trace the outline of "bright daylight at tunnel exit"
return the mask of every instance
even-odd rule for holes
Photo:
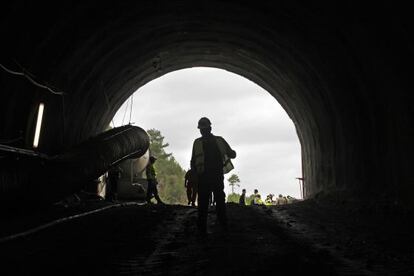
[[[183,171],[189,170],[193,140],[201,135],[197,127],[197,121],[202,117],[208,117],[212,123],[212,134],[225,137],[239,155],[234,160],[234,170],[226,174],[224,182],[227,202],[238,202],[242,189],[246,189],[246,197],[251,196],[256,188],[264,203],[269,194],[274,196],[267,202],[276,205],[280,194],[279,203],[301,199],[301,154],[300,145],[293,122],[275,99],[261,87],[239,75],[217,68],[196,67],[174,71],[152,81],[139,88],[120,108],[111,122],[116,127],[130,123],[146,130],[155,129],[164,137],[163,142],[169,145],[163,149],[176,160]],[[158,188],[162,199],[166,198],[168,203],[187,204],[183,174],[178,171],[166,173],[159,161],[155,166],[163,174]],[[132,197],[133,192],[139,197],[134,188],[140,183],[139,173],[132,179],[129,174],[120,183],[118,196]],[[237,175],[239,182],[230,185],[229,179],[233,174]],[[169,180],[174,176],[174,181]]]

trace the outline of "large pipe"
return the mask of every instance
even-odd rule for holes
[[[53,177],[51,183],[51,189],[48,194],[53,191],[56,196],[60,197],[79,190],[87,183],[96,179],[107,171],[111,167],[129,158],[138,158],[146,153],[149,147],[149,138],[147,133],[139,127],[129,125],[112,129],[87,140],[71,150],[49,161],[47,174],[51,173]]]
[[[17,162],[25,171],[29,171],[26,177],[22,178],[16,186],[1,197],[7,197],[8,201],[14,201],[18,199],[24,199],[25,202],[34,202],[37,204],[54,202],[72,193],[79,191],[92,181],[96,179],[107,171],[113,166],[129,158],[138,158],[145,154],[149,147],[149,138],[147,133],[142,128],[134,126],[128,125],[109,130],[87,140],[66,152],[49,158],[33,157],[27,157],[12,162]],[[16,171],[17,176],[20,173]]]

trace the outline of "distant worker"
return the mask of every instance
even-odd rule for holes
[[[265,205],[272,205],[273,203],[273,196],[274,196],[273,194],[269,194],[269,196],[268,194],[265,200]]]
[[[261,195],[259,194],[257,194],[254,199],[254,205],[263,205],[263,200],[262,202]]]
[[[106,197],[113,202],[116,202],[118,199],[118,183],[121,176],[122,169],[118,166],[113,166],[108,170],[106,187],[107,195]]]
[[[163,204],[163,203],[159,197],[157,187],[158,183],[154,166],[155,161],[157,160],[154,156],[150,156],[148,166],[147,164],[146,171],[147,183],[148,183],[146,200],[148,204],[151,204],[151,200],[153,196],[157,201],[157,204]]]
[[[251,197],[251,201],[250,203],[251,205],[255,205],[257,200],[256,198],[261,196],[259,195],[261,194],[259,194],[257,189],[254,189],[254,193]]]
[[[193,144],[191,163],[191,169],[197,173],[198,179],[198,219],[197,224],[199,232],[203,235],[207,234],[207,219],[209,200],[209,195],[213,192],[216,205],[217,217],[219,222],[224,229],[227,230],[227,222],[224,187],[224,178],[223,174],[230,172],[234,168],[230,158],[236,158],[236,153],[222,137],[211,134],[211,123],[208,118],[204,117],[198,121],[198,127],[202,136],[196,139]]]
[[[195,172],[190,169],[186,172],[185,176],[184,187],[185,185],[187,195],[188,203],[188,205],[195,206],[195,203],[197,195],[197,176]]]
[[[245,198],[246,194],[246,189],[242,189],[242,193],[239,199],[239,204],[245,206],[246,204]]]
[[[287,198],[287,202],[288,204],[296,202],[298,200],[296,198],[292,197],[289,195],[285,198]]]
[[[285,197],[281,194],[280,193],[277,199],[277,205],[283,205],[287,204],[287,200],[286,197]]]

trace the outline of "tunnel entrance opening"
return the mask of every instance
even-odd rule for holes
[[[242,189],[247,189],[247,197],[253,194],[253,189],[258,189],[264,202],[267,195],[274,194],[274,204],[279,194],[297,199],[302,198],[301,188],[297,181],[297,177],[302,178],[300,145],[294,124],[284,110],[268,92],[259,86],[243,77],[221,69],[209,67],[196,67],[171,72],[142,86],[127,99],[110,122],[113,127],[131,123],[148,130],[153,129],[159,130],[165,138],[164,142],[168,145],[165,149],[178,164],[183,171],[189,168],[193,140],[201,135],[196,126],[199,118],[206,116],[212,120],[213,134],[223,136],[239,155],[234,161],[235,169],[225,176],[225,191],[228,196],[227,201],[237,202]],[[162,173],[160,184],[160,194],[169,199],[167,203],[187,203],[183,184],[183,175],[177,173],[173,182],[167,180],[174,176],[167,174],[163,168],[159,168]],[[122,194],[131,190],[131,186],[143,181],[139,179],[134,180],[127,172],[119,187]],[[234,173],[241,180],[232,186],[228,180]],[[156,151],[155,155],[163,155]],[[280,205],[285,201],[279,200]],[[176,194],[173,200],[172,194]]]
[[[4,51],[7,55],[0,64],[15,70],[13,58],[40,81],[67,93],[62,97],[47,93],[27,82],[16,81],[1,75],[2,100],[1,105],[0,138],[24,137],[23,146],[33,146],[33,136],[30,129],[30,111],[42,101],[45,105],[45,110],[38,150],[50,154],[63,152],[102,132],[127,98],[138,88],[150,81],[175,70],[198,66],[217,67],[236,73],[260,85],[279,101],[295,124],[301,144],[305,199],[314,197],[321,193],[344,195],[344,190],[349,196],[379,197],[390,202],[411,206],[413,149],[411,127],[413,118],[411,109],[407,104],[413,101],[409,81],[412,55],[410,29],[404,7],[396,5],[361,5],[356,9],[353,4],[329,5],[323,2],[308,4],[293,2],[275,3],[271,2],[223,1],[197,2],[184,0],[165,3],[128,1],[122,4],[102,3],[98,6],[92,0],[81,4],[53,5],[17,1],[4,4],[7,12],[1,21],[1,32],[8,42]],[[18,169],[19,177],[9,177],[20,165],[14,165],[1,172],[5,197],[27,193],[27,186],[21,183],[29,174],[27,167]],[[30,25],[24,21],[16,22],[15,18],[26,18]]]

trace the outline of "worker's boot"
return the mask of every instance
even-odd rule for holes
[[[164,204],[158,195],[156,196],[155,197],[156,201],[157,199],[157,204],[164,205]]]

